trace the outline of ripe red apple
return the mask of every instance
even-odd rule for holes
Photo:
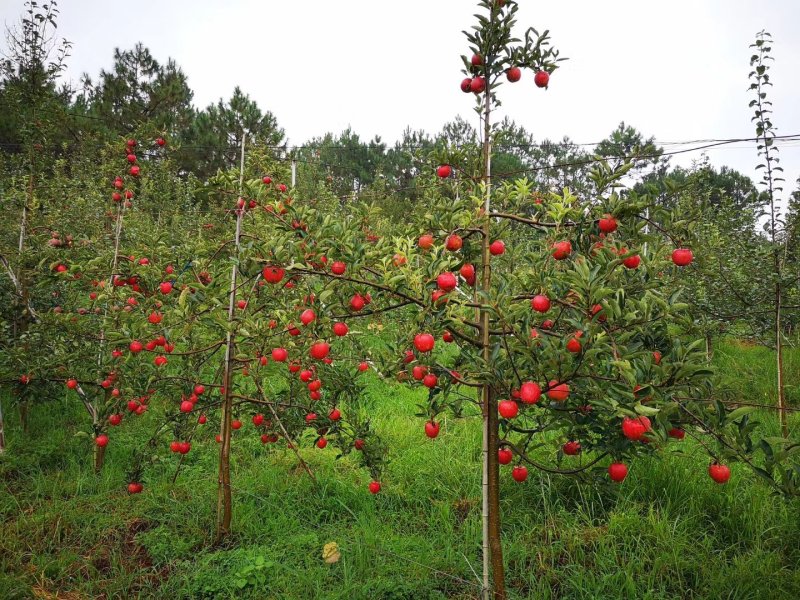
[[[521,401],[526,404],[535,404],[541,398],[541,387],[535,382],[530,381],[528,382],[524,382],[520,387],[519,396]]]
[[[418,246],[424,250],[430,249],[433,245],[434,241],[433,235],[425,234],[419,237]]]
[[[581,446],[579,442],[575,441],[568,441],[562,446],[562,450],[565,455],[573,456],[579,454],[581,450]]]
[[[442,164],[437,169],[437,176],[442,179],[449,178],[452,174],[452,167],[447,164]]]
[[[509,68],[506,72],[506,74],[508,81],[513,83],[518,82],[521,78],[522,71],[519,67],[514,66]]]
[[[568,398],[570,390],[568,385],[565,383],[560,383],[556,380],[551,380],[548,385],[547,397],[556,402],[563,402]]]
[[[729,466],[723,465],[716,463],[714,463],[709,466],[708,471],[709,475],[715,482],[719,484],[723,484],[727,483],[730,478],[731,473]]]
[[[134,177],[138,177],[140,174],[140,167],[135,165],[130,167],[129,171],[130,175]]]
[[[634,418],[624,417],[622,424],[622,431],[624,436],[629,439],[635,441],[642,439],[645,433],[650,430],[651,426],[650,421],[647,417],[641,416]]]
[[[425,353],[429,352],[433,350],[435,344],[435,340],[433,335],[426,333],[420,333],[415,336],[414,340],[414,344],[416,348],[419,352]]]
[[[502,465],[506,465],[510,463],[513,459],[513,453],[510,449],[503,447],[498,450],[498,462]]]
[[[332,262],[331,268],[331,272],[336,275],[343,275],[346,270],[346,264],[340,261]]]
[[[368,487],[371,494],[378,494],[381,490],[381,483],[377,481],[371,481]]]
[[[262,271],[262,275],[265,281],[272,284],[276,284],[280,282],[283,278],[285,274],[284,269],[276,266],[265,266]]]
[[[364,448],[365,444],[364,440],[359,438],[354,441],[354,446],[356,450],[362,451]]]
[[[252,416],[252,421],[254,425],[254,426],[259,427],[263,424],[264,420],[264,418],[263,414],[257,414]]]
[[[457,278],[453,273],[449,272],[445,272],[440,274],[437,278],[437,286],[445,292],[449,292],[455,289],[457,285]]]
[[[180,407],[180,411],[184,413],[188,413],[192,411],[194,406],[192,402],[188,400],[185,400],[181,402]]]
[[[333,325],[333,331],[335,335],[340,337],[344,336],[348,333],[349,329],[345,323],[341,322],[338,322]]]
[[[454,342],[455,339],[451,331],[445,331],[442,336],[443,341],[446,343],[450,343]]]
[[[358,367],[358,370],[361,372],[368,370],[369,366],[367,362],[361,362]]]
[[[660,351],[656,350],[652,354],[654,362],[657,366],[661,364],[662,355]]]
[[[669,437],[671,437],[680,440],[684,440],[686,433],[684,429],[678,428],[671,428],[668,433]]]
[[[534,81],[535,85],[540,88],[544,88],[548,86],[549,80],[549,73],[545,71],[539,71],[535,74]]]
[[[438,384],[438,378],[435,374],[429,373],[423,379],[423,385],[431,389],[436,387]]]
[[[156,140],[156,144],[160,147],[162,147],[166,145],[166,141],[164,138],[160,137],[159,136]]]
[[[160,355],[154,358],[154,365],[158,367],[165,365],[168,361],[166,357],[162,355]]]
[[[519,409],[518,405],[515,401],[511,400],[503,400],[498,403],[498,412],[503,418],[510,419],[514,418],[518,415]]]
[[[610,479],[614,482],[619,483],[623,481],[626,477],[628,473],[628,467],[623,463],[615,462],[610,464],[608,468],[608,472]]]
[[[606,214],[605,216],[599,219],[598,224],[600,231],[607,234],[612,233],[618,228],[618,224],[616,220],[612,215]]]
[[[422,381],[427,374],[427,367],[422,365],[415,365],[412,369],[412,378],[418,381]]]
[[[95,439],[95,444],[99,447],[103,448],[107,446],[109,441],[108,435],[102,434],[98,435]]]
[[[470,285],[474,285],[475,281],[476,272],[474,264],[467,263],[462,266],[460,270],[460,274],[466,281]]]
[[[522,465],[518,465],[513,468],[512,473],[512,478],[516,481],[521,483],[525,481],[528,477],[528,471],[526,467]]]
[[[78,381],[75,379],[71,379],[67,380],[66,385],[68,389],[75,390],[78,386]]]
[[[128,484],[127,489],[129,494],[136,494],[141,493],[143,489],[143,485],[140,483],[136,482],[132,482]]]
[[[288,351],[283,348],[276,348],[272,350],[272,359],[278,362],[283,362],[287,360],[288,356]]]
[[[631,270],[635,269],[639,266],[641,261],[641,257],[637,254],[635,254],[623,260],[623,263],[626,268]]]
[[[263,184],[268,185],[272,183],[272,181],[271,177],[267,176],[263,176],[262,179]]]
[[[309,424],[317,420],[317,414],[313,412],[310,412],[305,416],[305,420],[307,424]]]
[[[471,58],[471,63],[473,67],[477,67],[482,65],[483,63],[483,59],[480,54],[475,53]]]
[[[490,244],[490,253],[495,256],[502,255],[505,251],[505,243],[501,240],[496,240]]]
[[[327,438],[321,437],[317,440],[316,445],[319,449],[323,449],[327,446],[328,442]]]
[[[317,391],[322,387],[322,382],[318,379],[312,381],[307,384],[307,389],[312,392]]]
[[[242,423],[239,419],[234,419],[231,423],[231,428],[235,430],[237,430],[241,428],[242,427]]]
[[[557,260],[563,260],[569,257],[572,252],[572,247],[570,241],[559,241],[553,245],[553,251],[552,256]]]
[[[461,91],[465,93],[470,93],[471,91],[471,85],[472,79],[470,78],[466,78],[461,81],[460,87]]]
[[[575,354],[581,352],[582,348],[580,341],[574,337],[567,342],[566,347],[568,351]]]
[[[203,414],[202,413],[198,419],[198,423],[202,425],[206,423],[207,421],[207,417]]]
[[[143,349],[143,345],[137,340],[133,340],[129,346],[130,351],[135,354],[141,352]]]
[[[316,313],[311,309],[307,309],[301,313],[300,319],[302,323],[306,326],[313,322],[316,318]]]
[[[357,312],[362,310],[366,304],[365,298],[360,294],[355,294],[350,301],[350,306],[353,311]]]
[[[463,240],[458,234],[452,234],[447,237],[446,242],[446,249],[450,251],[457,251],[461,249],[463,245]]]
[[[545,295],[539,295],[535,296],[531,301],[531,305],[532,309],[538,312],[544,313],[550,310],[551,304],[550,299]]]
[[[247,302],[244,300],[239,300],[238,299],[237,304],[238,309],[243,310],[245,310],[247,306]]]
[[[673,251],[672,256],[672,260],[675,265],[680,266],[686,266],[690,264],[693,260],[693,254],[691,250],[687,248],[678,248]]]
[[[471,79],[470,89],[472,93],[478,94],[484,92],[486,88],[486,82],[484,77],[479,76]]]
[[[438,437],[440,430],[440,423],[433,421],[429,421],[425,423],[424,431],[426,436],[432,439]]]
[[[332,421],[339,421],[341,418],[341,411],[337,408],[333,408],[329,413],[329,419]]]
[[[311,357],[317,360],[321,360],[328,356],[330,349],[330,345],[326,342],[322,341],[316,343],[311,346],[309,353]]]

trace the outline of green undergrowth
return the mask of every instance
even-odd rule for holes
[[[0,598],[246,598],[429,599],[477,597],[480,567],[480,425],[476,419],[446,419],[439,439],[426,439],[414,405],[425,396],[370,375],[368,406],[376,428],[391,446],[381,494],[371,497],[366,488],[370,477],[349,458],[335,460],[336,450],[304,447],[301,451],[319,481],[315,487],[290,451],[262,446],[249,422],[236,434],[233,453],[234,533],[224,546],[213,546],[217,453],[212,432],[194,444],[173,484],[177,459],[171,456],[147,471],[145,492],[135,497],[124,492],[125,472],[134,448],[155,426],[154,415],[128,420],[115,431],[102,475],[91,471],[89,441],[74,438],[86,417],[68,396],[32,407],[30,434],[22,436],[13,414],[8,416],[9,449],[0,459]],[[512,598],[627,599],[722,598],[800,598],[800,503],[777,498],[742,465],[734,465],[730,484],[718,487],[705,474],[709,459],[688,439],[658,459],[636,460],[626,481],[618,486],[533,472],[525,484],[515,484],[505,466],[502,475],[503,530],[507,577]],[[729,344],[716,348],[715,359],[733,390],[747,377],[752,391],[742,397],[768,400],[766,355],[759,349]],[[341,560],[332,566],[322,562],[322,547],[333,540],[340,546]],[[776,429],[774,417],[758,414],[770,429]]]

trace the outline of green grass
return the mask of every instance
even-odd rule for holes
[[[0,598],[87,598],[377,598],[414,600],[476,597],[480,558],[480,425],[475,420],[447,421],[438,440],[424,438],[421,421],[414,416],[417,393],[372,379],[369,387],[375,426],[392,446],[382,493],[374,497],[365,490],[369,477],[348,459],[334,460],[335,450],[302,449],[320,482],[316,490],[291,453],[265,449],[246,424],[234,443],[234,536],[224,548],[212,547],[216,489],[216,444],[210,439],[195,444],[174,487],[171,483],[175,462],[171,457],[148,470],[146,492],[133,498],[124,492],[125,469],[135,444],[155,425],[144,418],[115,430],[103,473],[98,477],[91,471],[89,442],[72,437],[85,418],[78,408],[61,400],[33,408],[30,436],[23,439],[11,415],[9,451],[0,459]],[[717,487],[706,475],[707,458],[687,440],[684,454],[636,461],[624,485],[612,487],[533,472],[525,484],[515,484],[504,467],[502,482],[504,547],[512,598],[626,599],[721,598],[800,598],[800,502],[778,499],[746,469],[735,464],[731,484]],[[729,344],[718,347],[714,358],[727,374],[726,385],[741,385],[742,397],[769,400],[767,356],[758,349]],[[341,562],[327,566],[321,559],[322,546],[335,540],[343,550]]]

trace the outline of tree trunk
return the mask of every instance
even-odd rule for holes
[[[94,456],[94,467],[95,473],[100,473],[103,467],[106,449],[107,447],[95,445]]]
[[[498,442],[499,428],[496,397],[491,386],[487,383],[482,386],[482,401],[484,425],[483,497],[484,515],[483,513],[484,587],[487,588],[488,562],[491,566],[493,597],[498,600],[504,600],[506,596],[500,525]],[[490,247],[491,237],[491,222],[488,216],[491,208],[491,156],[492,150],[491,127],[491,84],[484,94],[483,122],[484,128],[483,149],[483,182],[485,187],[484,210],[486,217],[482,233],[482,267],[481,288],[485,293],[491,289]],[[491,354],[490,315],[488,310],[480,309],[480,328],[482,339],[483,358],[488,364]],[[488,595],[488,590],[484,589],[484,596]],[[488,545],[489,557],[485,554]],[[487,74],[490,69],[487,61]]]
[[[783,363],[783,350],[781,324],[781,286],[779,282],[776,285],[775,296],[776,344],[777,378],[777,403],[779,411],[779,419],[782,436],[788,438],[789,434],[785,395]]]
[[[216,530],[216,543],[220,543],[230,534],[232,518],[232,501],[230,467],[231,426],[232,408],[232,380],[233,362],[235,347],[235,337],[233,329],[229,328],[227,335],[223,380],[223,394],[221,424],[221,444],[219,465],[217,515]],[[229,296],[228,319],[229,325],[234,322],[237,275],[238,275],[237,262],[233,261]],[[237,215],[235,239],[234,257],[238,259],[240,244],[243,212],[242,208],[237,208]],[[243,185],[246,132],[243,132],[242,139],[239,188],[241,193]]]

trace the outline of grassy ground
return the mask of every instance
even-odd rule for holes
[[[291,454],[266,450],[245,425],[234,444],[235,534],[226,548],[211,548],[215,504],[216,446],[212,440],[195,444],[175,485],[171,484],[175,461],[167,460],[148,472],[146,492],[132,497],[123,492],[124,472],[134,443],[150,425],[144,420],[116,430],[102,475],[91,472],[88,442],[72,439],[85,416],[74,406],[59,402],[33,409],[31,434],[23,439],[11,418],[9,451],[0,460],[0,598],[260,598],[423,599],[477,597],[480,566],[479,423],[447,421],[438,440],[424,438],[421,421],[413,416],[415,393],[374,380],[370,382],[375,424],[392,448],[383,492],[374,498],[366,492],[367,475],[347,460],[334,461],[334,450],[303,449],[321,484],[316,491]],[[800,503],[777,499],[745,469],[735,465],[729,486],[716,486],[706,475],[707,460],[687,440],[684,455],[667,454],[662,460],[637,460],[624,484],[614,487],[589,485],[570,479],[533,473],[526,484],[515,484],[504,470],[502,481],[505,550],[512,598],[627,599],[720,598],[800,598]],[[769,356],[754,348],[726,345],[717,348],[716,359],[747,398],[765,392]],[[330,566],[321,561],[322,546],[335,540],[342,549],[342,561]]]

